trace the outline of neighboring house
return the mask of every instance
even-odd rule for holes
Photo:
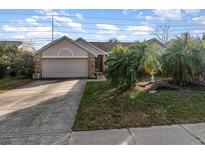
[[[114,47],[118,45],[121,45],[125,47],[129,47],[128,48],[134,44],[136,42],[117,42],[119,41],[113,42],[109,42],[110,41],[106,42],[88,42],[96,46],[106,52],[110,52],[112,49]],[[162,42],[155,38],[153,38],[146,41],[149,43],[155,43],[161,47],[164,48],[165,46]]]
[[[95,74],[95,61],[98,56],[102,54],[103,53],[93,49],[95,47],[89,48],[87,43],[86,47],[74,41],[66,36],[64,36],[48,44],[37,51],[34,55],[35,66],[34,71],[36,73],[41,74],[42,78],[90,78],[94,76]]]
[[[34,53],[35,51],[36,50],[32,47],[26,44],[22,44],[17,47],[19,51],[25,52]]]
[[[19,51],[26,52],[34,53],[35,51],[35,49],[29,45],[25,44],[24,44],[20,41],[0,41],[0,46],[9,47],[13,47],[18,49]]]
[[[0,46],[9,47],[16,47],[16,48],[22,44],[22,42],[20,41],[0,41]]]
[[[90,43],[97,47],[106,52],[110,52],[112,49],[114,47],[118,45],[121,45],[125,47],[129,47],[135,43],[133,42],[111,42],[107,41],[109,42],[88,42]]]
[[[98,55],[95,59],[95,68],[96,72],[97,70],[101,72],[104,72],[106,67],[105,64],[105,62],[107,54],[106,52],[90,43],[84,39],[82,38],[78,38],[76,41],[77,43],[81,45],[87,49],[92,51],[96,53]]]

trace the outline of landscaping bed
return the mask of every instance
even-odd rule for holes
[[[110,129],[118,128],[137,127],[142,127],[146,126],[171,124],[186,123],[190,123],[205,122],[205,91],[198,92],[184,91],[165,90],[161,90],[154,94],[148,92],[126,91],[123,92],[115,88],[107,81],[97,81],[95,82],[87,82],[84,93],[81,99],[81,101],[75,121],[73,128],[73,130],[87,130]]]
[[[14,89],[20,86],[22,86],[32,81],[31,79],[27,79],[20,77],[6,77],[8,78],[1,79],[0,82],[0,93],[4,92],[8,90]]]

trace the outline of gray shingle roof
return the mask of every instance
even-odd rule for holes
[[[76,40],[74,41],[76,42],[89,50],[92,50],[94,52],[98,55],[106,55],[107,53],[101,49],[95,46],[84,39],[83,38],[79,38]]]
[[[11,47],[17,47],[21,45],[23,43],[20,41],[0,41],[0,46]]]

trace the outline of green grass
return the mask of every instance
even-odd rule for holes
[[[26,84],[27,83],[31,82],[31,79],[27,79],[20,77],[6,77],[8,78],[1,79],[0,82],[0,93],[2,93],[9,90],[14,89],[18,87]]]
[[[97,81],[95,82],[87,82],[83,96],[82,95],[80,106],[74,123],[73,130],[87,130],[108,129],[119,128],[136,127],[140,127],[156,125],[174,124],[183,123],[188,123],[205,122],[205,93],[178,92],[180,91],[162,91],[154,94],[146,93],[139,93],[132,91],[121,92],[116,89],[106,81]]]

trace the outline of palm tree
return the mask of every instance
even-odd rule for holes
[[[198,76],[199,78],[199,80],[203,80],[202,75],[203,77],[203,73],[205,70],[205,45],[203,40],[195,39],[193,41],[192,55],[192,59],[195,71],[195,76]]]
[[[141,69],[141,74],[148,73],[151,77],[151,82],[155,82],[154,76],[159,69],[160,71],[160,57],[162,52],[160,48],[157,45],[148,43],[146,42],[136,42],[131,48],[130,46],[130,50],[137,52],[137,58],[136,60],[139,65],[140,71]]]
[[[141,64],[142,69],[143,67],[144,72],[149,74],[151,77],[151,82],[155,82],[155,80],[154,76],[159,69],[160,71],[160,54],[158,52],[157,48],[155,46],[151,45],[151,46],[148,47],[150,48],[147,48],[142,59]]]
[[[182,37],[178,37],[167,47],[166,52],[162,57],[162,72],[165,76],[169,76],[172,77],[173,81],[174,84],[181,85],[187,82],[191,78],[194,73],[194,68],[192,60],[192,40],[189,35],[182,35]]]
[[[134,83],[136,82],[138,74],[138,66],[136,62],[137,56],[136,52],[131,51],[127,48],[120,46],[118,46],[113,48],[110,54],[109,54],[106,62],[108,67],[107,70],[107,78],[115,85],[120,86],[124,86],[131,88]]]

